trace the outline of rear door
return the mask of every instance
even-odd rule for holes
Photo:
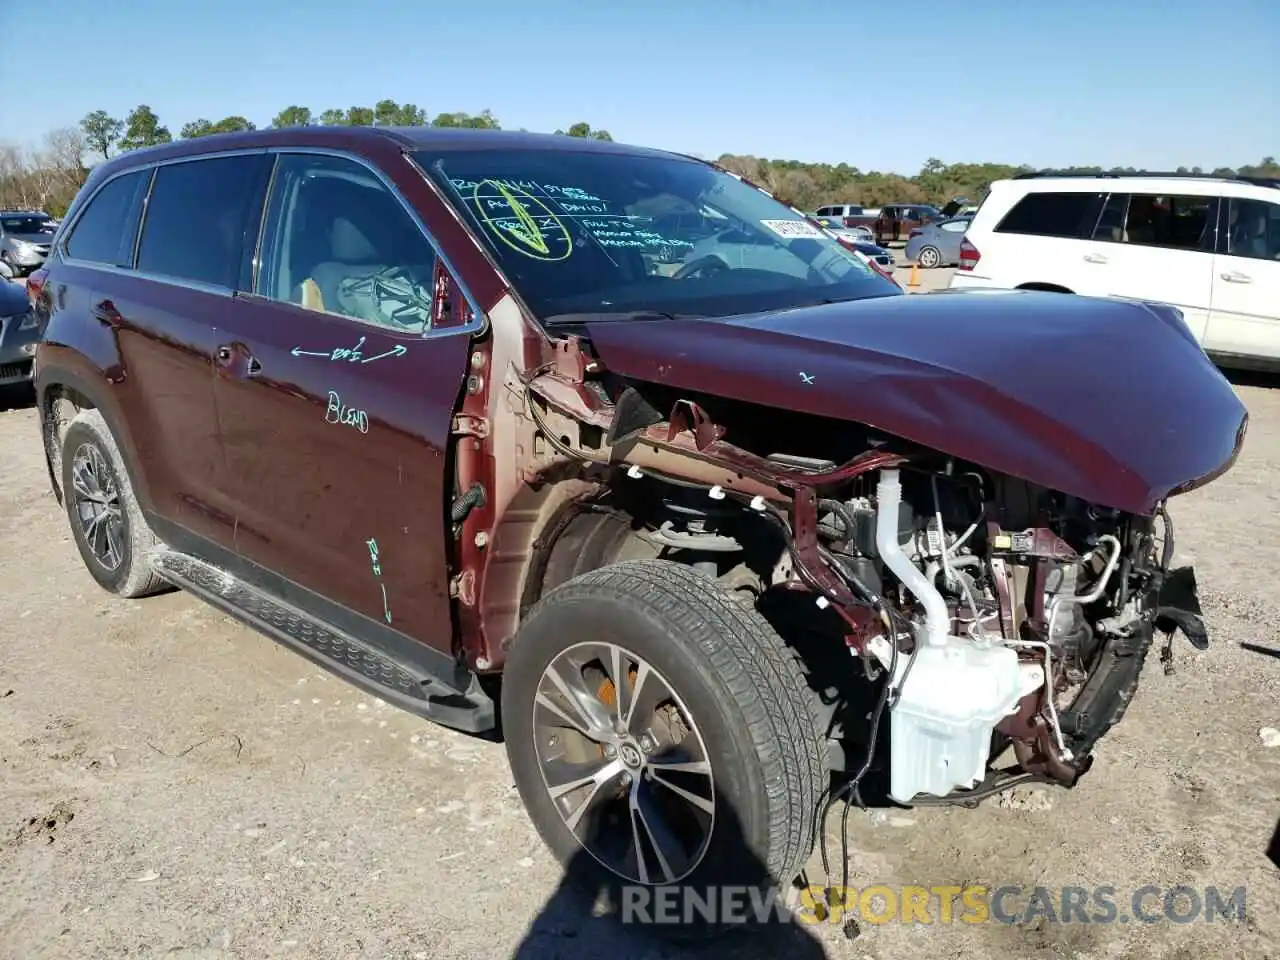
[[[1179,308],[1194,335],[1203,343],[1209,318],[1218,201],[1215,197],[1136,192],[1109,196],[1084,258],[1101,280],[1099,287],[1086,291],[1117,298],[1165,302]]]
[[[272,578],[260,581],[295,604],[356,633],[395,643],[388,630],[448,651],[452,638],[446,555],[448,539],[445,514],[453,492],[446,480],[446,448],[469,360],[466,306],[414,215],[384,179],[355,158],[287,151],[278,157],[263,227],[257,273],[221,327],[215,391],[235,500],[237,552]]]
[[[1214,257],[1212,283],[1212,303],[1205,348],[1216,353],[1254,358],[1280,359],[1280,203],[1257,198],[1233,198],[1223,201],[1223,228],[1219,241],[1219,253]]]
[[[231,308],[235,277],[249,223],[257,220],[266,159],[260,152],[203,159],[186,159],[126,173],[106,183],[70,228],[53,298],[60,308],[92,318],[90,326],[103,337],[95,362],[117,358],[104,372],[110,378],[134,468],[139,473],[143,505],[157,517],[228,548],[233,542],[234,518],[229,506],[229,482],[219,438],[213,390],[213,360],[218,326]],[[112,210],[143,210],[141,232],[135,243],[134,213],[112,214]]]

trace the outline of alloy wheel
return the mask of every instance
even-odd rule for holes
[[[82,537],[97,561],[107,570],[117,570],[124,558],[125,531],[119,492],[114,474],[102,452],[93,443],[84,443],[77,448],[72,463],[73,504]]]
[[[541,674],[533,708],[534,745],[545,787],[564,824],[588,853],[607,869],[628,882],[646,884],[672,884],[691,874],[705,855],[715,823],[715,782],[703,736],[669,682],[648,662],[614,643],[590,642],[573,645],[556,656]]]
[[[920,265],[928,269],[931,269],[937,266],[940,260],[940,255],[938,251],[931,247],[926,247],[921,250],[919,259]]]

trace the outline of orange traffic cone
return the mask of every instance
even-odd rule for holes
[[[918,263],[912,261],[911,270],[908,282],[908,287],[918,287],[920,284]]]

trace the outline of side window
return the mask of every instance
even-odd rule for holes
[[[1091,235],[1106,195],[1099,193],[1071,192],[1033,192],[1026,195],[1008,212],[995,228],[995,232],[1061,238],[1084,239]]]
[[[256,292],[261,296],[399,331],[422,333],[431,326],[435,253],[428,239],[395,195],[366,167],[345,158],[304,154],[285,154],[279,158],[268,212]]]
[[[1125,225],[1130,199],[1128,194],[1113,194],[1109,195],[1100,215],[1093,233],[1093,239],[1106,242],[1122,242],[1126,239],[1125,234]]]
[[[106,184],[90,199],[83,214],[79,216],[65,245],[67,255],[71,258],[120,267],[131,267],[141,208],[151,176],[151,169],[145,169],[119,176]]]
[[[148,201],[137,262],[138,271],[230,288],[235,288],[249,218],[258,207],[256,194],[263,158],[259,153],[174,163],[157,168],[154,184]]]
[[[815,213],[815,216],[820,218],[832,215],[832,207],[819,207]]]
[[[1127,215],[1124,225],[1123,243],[1178,249],[1211,251],[1213,246],[1213,229],[1217,214],[1217,198],[1202,196],[1167,196],[1135,193],[1130,196]]]
[[[1280,260],[1280,204],[1250,199],[1234,199],[1229,200],[1228,227],[1226,237],[1226,248],[1228,255],[1255,259]]]

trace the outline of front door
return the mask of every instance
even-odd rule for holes
[[[237,553],[274,577],[288,600],[365,636],[391,630],[448,652],[452,641],[446,560],[446,514],[451,486],[446,479],[446,448],[469,357],[469,336],[435,327],[436,254],[432,245],[398,196],[365,165],[340,156],[281,153],[268,202],[254,293],[240,296],[222,325],[215,385],[224,450],[235,487]]]
[[[1214,258],[1212,303],[1205,348],[1211,352],[1245,357],[1280,359],[1280,204],[1257,199],[1230,199],[1227,226],[1220,244],[1221,252]]]

